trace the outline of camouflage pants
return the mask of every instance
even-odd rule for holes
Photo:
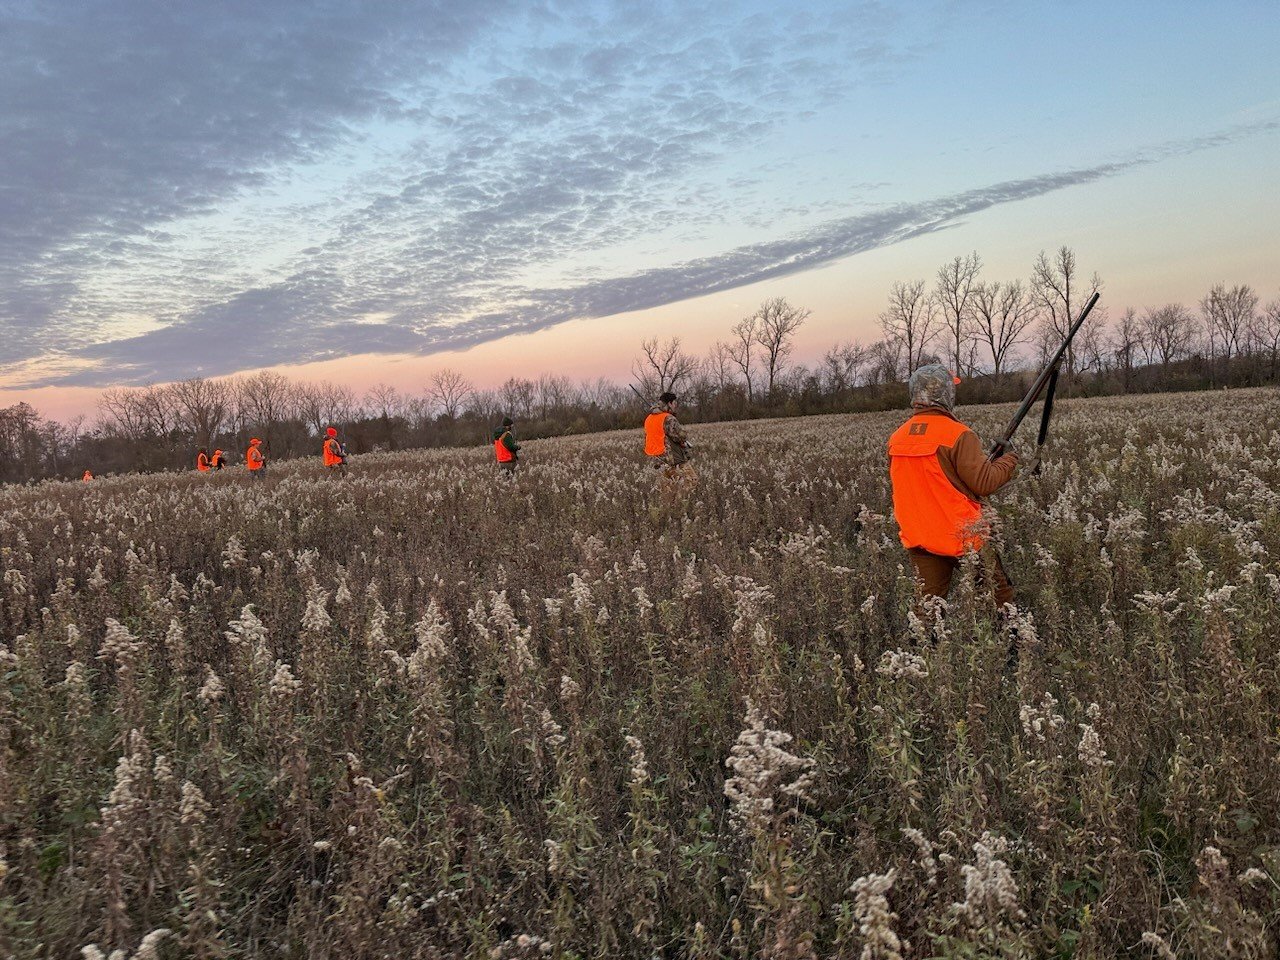
[[[659,487],[666,496],[684,494],[697,482],[697,473],[687,458],[674,463],[664,457],[654,458],[652,465],[656,473]]]

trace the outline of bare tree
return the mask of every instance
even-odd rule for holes
[[[136,396],[147,424],[147,431],[150,436],[164,437],[177,428],[179,422],[177,405],[174,401],[172,390],[169,385],[149,385],[138,390]]]
[[[529,379],[512,377],[505,382],[500,391],[500,397],[506,414],[515,418],[528,420],[532,418],[533,407],[536,396],[536,385]]]
[[[728,344],[731,359],[743,378],[749,404],[754,402],[754,380],[753,357],[754,349],[758,342],[757,335],[757,317],[753,315],[740,320],[732,329],[732,337]]]
[[[1078,278],[1076,254],[1068,247],[1062,246],[1051,259],[1042,251],[1033,266],[1031,293],[1041,310],[1041,322],[1045,340],[1056,339],[1059,343],[1065,339],[1080,310],[1090,297],[1102,287],[1102,281],[1095,272],[1086,284]],[[1075,346],[1069,346],[1065,360],[1064,371],[1069,381],[1077,369]],[[1101,318],[1090,315],[1089,323],[1097,324]]]
[[[1249,285],[1237,285],[1228,289],[1224,284],[1219,283],[1213,286],[1199,304],[1206,327],[1215,343],[1221,344],[1224,359],[1228,369],[1233,356],[1248,352],[1250,334],[1255,322],[1259,298]]]
[[[444,368],[433,375],[429,382],[428,393],[432,400],[438,405],[449,420],[455,420],[463,408],[468,398],[474,391],[474,385],[460,373],[449,368]]]
[[[1134,308],[1128,307],[1124,312],[1112,331],[1109,344],[1117,366],[1121,370],[1123,388],[1126,393],[1131,389],[1134,370],[1138,356],[1144,345],[1144,328]]]
[[[1153,357],[1159,361],[1163,370],[1167,370],[1169,364],[1185,355],[1194,338],[1194,321],[1189,311],[1182,304],[1168,304],[1160,308],[1148,309],[1142,321],[1146,341],[1150,343]]]
[[[410,426],[415,430],[420,430],[431,421],[433,410],[433,404],[428,397],[421,395],[410,395],[405,399],[403,414]]]
[[[13,478],[36,475],[40,472],[41,464],[49,439],[48,425],[44,424],[34,407],[25,402],[21,402],[0,410],[0,475]]]
[[[182,426],[192,434],[197,446],[209,446],[227,419],[230,405],[230,394],[226,382],[201,378],[174,382],[169,388],[169,394],[176,404]]]
[[[880,314],[879,321],[886,342],[900,347],[901,359],[905,362],[907,375],[920,366],[926,351],[936,337],[936,309],[933,300],[926,292],[926,281],[922,279],[908,283],[896,282],[891,288],[888,308]]]
[[[286,376],[273,371],[262,371],[240,381],[238,401],[246,416],[246,421],[263,429],[282,422],[288,418],[291,409],[295,404],[295,393],[293,384]]]
[[[1277,379],[1277,363],[1280,358],[1280,299],[1269,302],[1260,314],[1255,329],[1255,336],[1261,348],[1266,351],[1269,357],[1269,379],[1273,381]]]
[[[633,361],[633,376],[641,393],[647,398],[652,399],[665,392],[674,390],[681,381],[691,378],[697,367],[697,359],[683,352],[679,337],[673,337],[661,344],[657,338],[646,339],[641,345],[642,356]]]
[[[298,383],[293,389],[292,396],[294,413],[312,434],[319,435],[329,426],[341,423],[349,423],[359,418],[358,403],[354,391],[349,387],[328,381]],[[379,403],[395,404],[393,396],[382,394],[375,388],[366,394],[370,416],[378,416],[382,412]],[[379,400],[374,399],[375,394],[380,396]]]
[[[629,404],[632,396],[629,390],[624,390],[618,385],[605,377],[599,377],[594,380],[582,383],[582,392],[585,402],[590,406],[600,410],[606,410],[618,408]]]
[[[904,363],[905,341],[897,338],[886,338],[872,344],[867,350],[868,372],[868,382],[873,385],[896,382],[904,379]]]
[[[1109,368],[1108,341],[1104,328],[1106,309],[1098,306],[1078,333],[1075,343],[1078,373],[1090,371],[1099,374],[1105,373]]]
[[[870,350],[854,342],[834,344],[823,356],[819,374],[824,390],[833,394],[839,394],[858,385],[859,375],[870,354]]]
[[[1005,284],[997,282],[975,284],[972,292],[971,311],[974,335],[989,352],[994,378],[998,384],[1006,368],[1011,355],[1018,345],[1026,341],[1030,327],[1038,315],[1031,296],[1020,281],[1015,280]]]
[[[324,390],[323,396],[329,413],[328,419],[332,423],[348,423],[358,418],[359,403],[354,389],[349,386],[326,381],[322,383]]]
[[[294,396],[296,413],[305,426],[314,434],[320,434],[326,425],[324,394],[323,388],[317,383],[304,381],[295,385]]]
[[[575,393],[574,383],[567,377],[548,374],[542,374],[537,381],[537,401],[539,417],[546,418],[565,409],[571,404]]]
[[[404,415],[407,406],[405,398],[398,389],[393,386],[383,383],[378,383],[366,390],[363,400],[369,416],[373,418],[381,418],[385,423]]]
[[[362,431],[358,441],[362,446],[367,443],[373,445],[375,449],[381,448],[395,450],[401,445],[400,428],[406,419],[408,405],[406,399],[396,387],[380,382],[367,389],[362,402],[361,418],[375,422],[370,430]]]
[[[724,341],[717,341],[710,349],[703,365],[707,376],[719,391],[725,390],[733,383],[735,363],[732,346]]]
[[[70,447],[73,449],[78,446],[83,430],[84,424],[87,418],[82,414],[76,414],[66,423],[67,439]]]
[[[502,396],[495,390],[474,390],[470,396],[469,409],[480,419],[486,422],[495,420],[503,409]]]
[[[973,354],[968,348],[973,338],[973,324],[972,309],[975,290],[979,285],[977,278],[982,266],[981,259],[976,251],[965,257],[957,256],[938,270],[933,296],[941,312],[947,335],[947,347],[950,357],[950,366],[955,373],[966,377],[972,375],[970,360]]]
[[[785,298],[777,297],[764,301],[754,314],[756,342],[761,346],[764,356],[767,396],[773,397],[776,382],[792,352],[795,333],[810,315],[810,310],[792,306]]]
[[[97,403],[100,428],[108,435],[130,440],[142,440],[147,438],[148,419],[143,405],[140,401],[137,391],[131,388],[108,388],[101,393]]]

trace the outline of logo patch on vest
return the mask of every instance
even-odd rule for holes
[[[910,425],[908,433],[912,436],[923,436],[926,432],[929,425],[925,422],[917,422]]]

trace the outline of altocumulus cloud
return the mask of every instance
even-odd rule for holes
[[[6,28],[0,46],[0,134],[0,321],[10,333],[0,344],[0,369],[25,382],[92,385],[170,379],[370,352],[433,352],[588,317],[650,307],[797,271],[954,224],[966,215],[1247,135],[1247,128],[1103,165],[1011,182],[779,231],[785,236],[700,257],[645,260],[637,251],[683,232],[712,232],[736,225],[728,213],[756,205],[763,224],[786,198],[758,196],[749,166],[731,164],[800,113],[837,101],[858,84],[880,81],[911,63],[936,10],[910,25],[876,2],[797,13],[722,7],[489,3],[307,4],[65,3],[0,6]]]
[[[899,17],[873,2],[797,14],[755,13],[734,5],[682,6],[477,0],[467,2],[186,4],[73,0],[57,5],[15,2],[0,5],[0,134],[0,324],[0,367],[12,380],[34,360],[65,370],[93,361],[69,379],[99,383],[189,375],[195,357],[206,373],[369,350],[430,348],[452,342],[450,331],[523,290],[531,271],[557,269],[680,222],[686,227],[718,223],[722,189],[706,167],[749,146],[786,117],[837,98],[853,83],[878,79],[916,54],[892,41]]]

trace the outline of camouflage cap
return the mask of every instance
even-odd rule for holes
[[[938,407],[949,411],[953,410],[955,403],[955,379],[948,369],[938,364],[929,364],[917,368],[910,377],[909,385],[912,408]]]

